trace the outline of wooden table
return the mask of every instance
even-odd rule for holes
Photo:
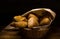
[[[0,39],[23,39],[21,38],[25,39],[25,38],[20,36],[19,34],[19,30],[18,29],[16,30],[12,30],[14,31],[10,30],[10,31],[5,29],[6,30],[2,30],[0,33]],[[51,31],[43,38],[41,39],[60,39],[60,29],[55,29],[55,31]]]

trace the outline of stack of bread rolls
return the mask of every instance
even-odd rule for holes
[[[55,18],[56,15],[55,12],[52,11],[52,10],[45,8],[40,8],[36,9],[33,9],[29,11],[22,15],[14,16],[14,23],[13,21],[12,26],[17,27],[20,29],[21,33],[22,36],[26,38],[23,39],[27,38],[30,39],[38,39],[44,37],[50,28],[50,25]]]
[[[23,28],[28,27],[29,28],[36,27],[42,25],[46,25],[50,23],[50,19],[47,17],[40,18],[36,15],[34,14],[30,14],[26,17],[20,16],[21,15],[15,16],[14,17],[15,22],[11,24],[15,26],[15,27],[19,27],[20,29],[20,27]]]

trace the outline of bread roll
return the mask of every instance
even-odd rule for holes
[[[21,27],[26,27],[27,26],[27,22],[25,21],[21,21],[19,22],[15,22],[15,26],[20,28]]]
[[[29,14],[28,18],[31,18],[32,17],[36,19],[37,21],[38,19],[38,17],[33,14]]]
[[[50,23],[50,22],[49,18],[44,18],[40,21],[40,25],[46,25]]]
[[[35,26],[38,26],[39,25],[38,21],[38,17],[34,16],[36,15],[30,14],[29,16],[28,23],[28,27],[31,28]]]
[[[18,16],[14,16],[14,20],[18,22],[19,21],[27,21],[26,17]]]

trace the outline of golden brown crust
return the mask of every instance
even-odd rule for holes
[[[28,18],[29,16],[28,23],[28,27],[31,28],[35,26],[38,26],[39,25],[38,21],[38,17],[33,14],[29,14]]]

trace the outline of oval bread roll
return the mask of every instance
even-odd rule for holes
[[[32,17],[36,19],[37,21],[38,19],[38,17],[33,14],[29,14],[28,18],[31,18]]]
[[[49,18],[44,18],[40,21],[40,25],[46,25],[50,23],[50,22]]]
[[[31,28],[35,26],[38,26],[39,25],[38,20],[38,19],[35,15],[31,14],[30,13],[28,23],[28,27]]]
[[[27,26],[27,22],[23,21],[19,21],[21,22],[15,22],[15,26],[18,27],[26,27]]]
[[[26,17],[18,16],[14,16],[14,20],[17,21],[27,21]]]

